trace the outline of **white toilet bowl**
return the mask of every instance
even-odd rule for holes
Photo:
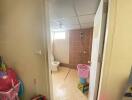
[[[51,67],[52,71],[58,71],[58,69],[60,62],[58,61],[54,61],[54,57],[52,55],[51,60],[52,65],[51,63],[52,67],[52,69]]]
[[[58,71],[58,69],[60,62],[58,61],[53,61],[52,64],[52,71]]]

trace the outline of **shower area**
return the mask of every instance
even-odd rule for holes
[[[72,67],[76,69],[77,64],[90,64],[91,62],[91,52],[92,42],[93,28],[89,28],[87,29],[83,29],[73,30],[69,31],[69,63]]]

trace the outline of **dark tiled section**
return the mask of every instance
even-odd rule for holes
[[[69,62],[70,64],[75,66],[76,69],[76,65],[80,63],[82,63],[87,64],[89,60],[90,61],[91,60],[91,56],[92,40],[93,32],[93,28],[90,28],[90,29],[74,30],[70,30],[69,33],[69,45],[70,43],[69,48]],[[81,40],[81,33],[83,33],[83,37]]]

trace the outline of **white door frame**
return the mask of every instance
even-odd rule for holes
[[[117,0],[107,0],[109,1],[108,4],[109,4],[108,9],[107,21],[106,30],[106,34],[104,48],[103,57],[102,68],[101,72],[100,81],[99,87],[98,96],[97,100],[101,100],[102,98],[107,99],[105,98],[104,98],[104,94],[101,92],[105,90],[103,89],[106,89],[107,86],[106,86],[108,74],[109,73],[109,69],[107,65],[109,65],[111,60],[111,56],[113,45],[114,34],[115,32],[116,21],[117,5]],[[106,96],[108,95],[106,94],[105,94]]]
[[[51,53],[52,55],[51,44],[51,36],[50,27],[50,23],[49,19],[50,21],[49,16],[49,0],[45,0],[45,4],[46,14],[45,13],[46,19],[46,27],[47,25],[46,29],[47,37],[47,41],[48,55],[48,67],[49,75],[48,73],[49,77],[48,76],[49,80],[49,88],[50,90],[49,91],[50,95],[49,93],[50,99],[50,100],[54,100],[53,95],[53,87],[52,78],[52,74],[51,65],[52,67],[51,62],[51,55],[52,57]]]
[[[42,20],[43,18],[42,27],[43,38],[44,50],[45,54],[44,56],[46,60],[46,65],[43,67],[46,67],[46,71],[43,72],[46,72],[46,76],[44,77],[47,79],[45,79],[47,83],[45,84],[47,88],[46,87],[47,91],[47,100],[53,100],[53,87],[52,83],[51,68],[51,58],[50,60],[51,54],[51,48],[49,44],[51,43],[50,37],[51,35],[50,31],[49,18],[49,0],[41,0],[42,4],[41,6],[43,7],[41,7],[42,11]]]

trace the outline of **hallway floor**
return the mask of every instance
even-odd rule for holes
[[[77,71],[76,70],[63,67],[60,67],[58,72],[53,72],[52,76],[53,80],[53,86],[54,96],[54,100],[88,100],[88,97],[83,94],[77,87],[78,83],[79,83],[79,79],[77,73]],[[68,71],[69,73],[67,76]]]

